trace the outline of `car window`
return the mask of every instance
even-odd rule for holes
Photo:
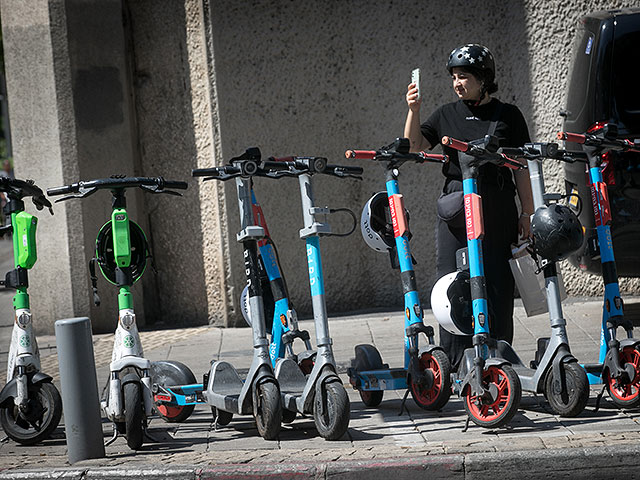
[[[612,76],[614,107],[620,124],[627,135],[640,133],[640,83],[640,64],[638,60],[638,46],[640,46],[640,14],[616,18],[615,39],[612,63]]]
[[[594,51],[596,47],[595,42],[595,35],[586,28],[585,25],[581,25],[576,33],[572,50],[574,54],[569,67],[570,77],[570,81],[567,99],[567,109],[571,117],[575,119],[579,117],[589,98],[588,94],[591,65],[592,60],[595,56]]]

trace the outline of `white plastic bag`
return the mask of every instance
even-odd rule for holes
[[[541,314],[548,312],[548,307],[544,275],[542,271],[536,274],[537,267],[535,262],[526,248],[529,245],[526,243],[512,248],[512,257],[509,262],[514,279],[519,292],[522,299],[525,310],[528,317]],[[567,296],[559,269],[558,269],[558,283],[560,290],[560,299],[564,300]]]

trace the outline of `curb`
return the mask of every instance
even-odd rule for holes
[[[268,464],[227,464],[207,466],[170,466],[161,468],[153,467],[72,467],[49,470],[25,470],[0,472],[0,480],[72,479],[85,480],[156,479],[169,480],[178,479],[199,480],[266,479],[317,480],[324,479],[355,480],[366,476],[367,480],[415,480],[419,478],[466,480],[497,478],[504,480],[540,479],[545,480],[552,478],[574,479],[591,478],[603,479],[640,478],[640,445],[614,446],[545,450],[459,454],[355,461],[333,461]]]

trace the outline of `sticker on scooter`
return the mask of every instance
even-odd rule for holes
[[[464,195],[465,221],[468,240],[472,240],[482,238],[484,234],[484,226],[482,220],[482,206],[481,197],[475,193]]]
[[[389,197],[389,204],[395,238],[403,236],[408,232],[408,225],[406,220],[403,196],[400,194],[394,194]]]
[[[123,338],[123,344],[125,348],[132,348],[134,347],[136,343],[134,337],[130,335],[128,335]]]

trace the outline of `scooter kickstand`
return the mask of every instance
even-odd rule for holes
[[[465,424],[462,430],[462,433],[464,433],[468,430],[470,421],[470,417],[467,415],[465,422]]]
[[[594,413],[597,413],[599,409],[601,400],[603,396],[606,389],[606,385],[605,384],[602,388],[602,389],[598,395],[597,394],[596,402],[595,406]]]
[[[405,408],[405,403],[409,393],[409,389],[406,390],[401,403],[401,407],[400,409],[399,416],[402,416]],[[408,413],[408,410],[407,411]]]
[[[118,432],[117,428],[115,424],[113,424],[113,436],[103,445],[106,447],[112,444],[116,440],[118,436]]]

